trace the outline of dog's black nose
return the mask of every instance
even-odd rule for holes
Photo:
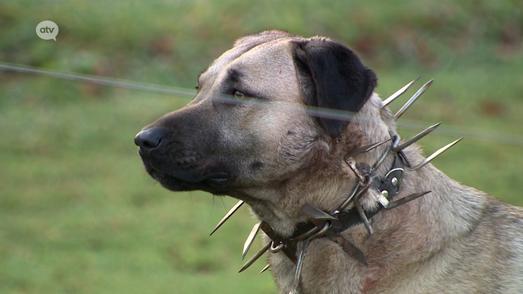
[[[136,145],[144,149],[154,149],[161,145],[163,139],[167,132],[165,128],[154,127],[147,129],[141,131],[135,136],[134,141]]]

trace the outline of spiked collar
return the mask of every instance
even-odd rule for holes
[[[254,226],[245,242],[242,254],[244,258],[260,229],[270,238],[269,242],[243,265],[239,272],[243,271],[249,267],[267,251],[274,253],[282,251],[296,266],[293,289],[297,289],[300,279],[303,257],[310,241],[319,238],[327,238],[337,243],[351,256],[363,264],[367,264],[366,259],[362,251],[340,235],[342,232],[358,224],[364,224],[370,236],[373,232],[370,219],[384,209],[389,210],[397,207],[430,193],[430,191],[414,193],[399,199],[393,199],[399,194],[404,173],[408,170],[413,171],[420,169],[429,163],[435,158],[459,142],[462,138],[454,141],[439,149],[421,162],[413,166],[409,162],[403,150],[435,130],[441,123],[437,123],[427,128],[402,144],[398,135],[391,133],[389,139],[359,148],[354,154],[366,153],[386,143],[391,142],[373,165],[357,162],[351,157],[344,158],[345,162],[356,178],[357,182],[352,190],[335,211],[327,212],[307,204],[303,206],[302,211],[309,221],[298,223],[292,236],[285,238],[273,230],[268,223],[262,221]],[[360,202],[363,196],[369,193],[376,193],[379,205],[376,209],[365,211]],[[243,205],[244,201],[239,201],[222,219],[212,231],[211,235]],[[394,158],[393,163],[384,176],[377,175],[378,169],[391,154]],[[268,270],[269,264],[263,268],[261,272]]]
[[[363,153],[374,149],[390,141],[391,143],[372,166],[364,163],[355,162],[352,157],[347,157],[344,161],[356,177],[357,183],[341,204],[334,211],[326,212],[307,204],[303,206],[302,213],[307,216],[308,221],[297,224],[292,236],[285,238],[274,231],[268,223],[264,222],[259,223],[256,231],[260,229],[272,240],[241,268],[240,272],[247,268],[263,254],[268,250],[273,253],[282,252],[292,261],[296,264],[297,271],[301,271],[301,262],[304,251],[311,240],[318,238],[327,238],[337,243],[350,255],[365,265],[366,260],[362,251],[339,235],[344,231],[358,224],[364,224],[369,234],[373,233],[370,219],[384,209],[391,209],[428,193],[428,192],[413,194],[399,200],[394,199],[400,190],[405,169],[411,167],[399,144],[399,136],[393,134],[390,139],[360,148],[356,153]],[[377,208],[366,212],[359,201],[368,193],[376,193],[379,204]],[[395,154],[393,163],[384,176],[377,176],[377,170],[391,153]]]
[[[308,221],[297,224],[292,236],[285,238],[274,231],[267,222],[261,222],[260,229],[272,240],[269,250],[273,253],[281,251],[296,264],[298,258],[297,253],[297,243],[301,241],[309,241],[316,238],[326,237],[340,244],[347,253],[366,265],[365,257],[362,252],[339,235],[346,230],[356,225],[365,224],[369,234],[374,233],[369,220],[383,209],[390,209],[397,206],[397,201],[394,201],[395,196],[400,192],[401,184],[405,168],[408,164],[403,152],[398,152],[394,158],[393,163],[386,174],[382,177],[372,175],[368,166],[353,163],[350,159],[346,160],[347,164],[352,166],[351,170],[356,171],[361,177],[355,187],[342,204],[335,210],[329,213],[307,204],[302,207],[302,213],[307,216]],[[372,210],[367,211],[363,209],[359,201],[369,190],[380,193],[377,195],[379,206]],[[343,209],[348,204],[353,204],[350,209]]]
[[[461,139],[456,140],[441,148],[419,163],[413,166],[409,162],[403,150],[435,130],[441,123],[437,123],[427,128],[408,140],[400,144],[400,137],[392,132],[389,139],[359,148],[353,155],[368,152],[390,142],[372,166],[365,163],[356,162],[353,157],[346,157],[344,161],[357,179],[355,186],[342,203],[333,211],[327,212],[307,204],[303,206],[302,211],[309,221],[297,224],[292,236],[285,238],[273,230],[268,223],[262,221],[254,226],[245,242],[242,255],[245,256],[260,229],[270,238],[269,242],[241,267],[240,273],[249,267],[267,251],[274,253],[282,251],[288,258],[296,264],[295,280],[299,282],[303,255],[310,241],[317,238],[328,238],[337,243],[351,256],[366,265],[366,259],[362,251],[340,235],[344,231],[358,224],[364,224],[370,236],[373,232],[370,219],[384,209],[389,210],[397,207],[430,193],[430,191],[419,192],[408,195],[400,199],[393,199],[399,194],[404,173],[408,170],[414,171],[423,167],[429,163],[435,158],[458,143]],[[363,196],[369,193],[376,193],[379,204],[378,208],[366,212],[360,202]],[[222,219],[210,234],[212,235],[240,207],[245,203],[240,200]],[[378,169],[391,154],[394,158],[393,163],[384,176],[377,175]],[[261,272],[269,268],[268,264]]]

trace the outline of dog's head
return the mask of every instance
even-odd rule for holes
[[[379,107],[366,107],[376,85],[376,77],[348,47],[329,39],[318,37],[309,38],[295,37],[283,32],[270,31],[242,38],[211,64],[198,78],[198,91],[193,101],[183,108],[165,115],[139,132],[135,139],[146,168],[150,175],[167,188],[173,190],[203,190],[216,194],[226,194],[245,200],[254,206],[258,204],[278,206],[283,202],[294,203],[301,201],[300,190],[307,188],[311,190],[325,188],[314,186],[313,182],[323,178],[321,185],[325,185],[341,176],[340,156],[346,155],[349,149],[369,142],[368,137],[384,137],[387,132],[386,127],[372,127],[374,133],[365,133],[369,123],[368,116],[380,116]],[[316,107],[345,111],[355,114],[351,119],[342,119],[309,111]],[[358,119],[364,111],[366,119]]]

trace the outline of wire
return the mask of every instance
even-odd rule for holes
[[[47,76],[65,80],[86,82],[101,85],[121,88],[133,90],[138,90],[163,94],[174,95],[182,97],[192,97],[196,94],[195,90],[185,88],[168,86],[157,84],[139,82],[108,77],[55,71],[42,69],[23,65],[8,63],[0,63],[0,70],[9,73],[23,73]],[[469,139],[474,139],[479,141],[490,142],[494,141],[498,143],[515,146],[523,148],[523,137],[519,137],[512,134],[495,133],[471,128],[466,128],[449,125],[446,125],[438,130],[438,134],[450,136],[465,136]],[[318,117],[343,120],[349,120],[356,113],[332,109],[313,107],[307,107],[307,112],[312,115]],[[268,103],[267,101],[256,99],[239,99],[226,95],[215,98],[223,103],[232,104],[255,103]],[[419,130],[429,125],[426,122],[414,120],[403,119],[397,123],[401,127],[415,130]],[[282,102],[289,107],[302,107],[304,106],[289,102]]]
[[[107,77],[74,73],[70,73],[47,70],[40,69],[28,66],[6,63],[0,63],[0,70],[8,72],[28,73],[31,74],[48,76],[60,79],[88,82],[101,85],[128,89],[139,90],[158,93],[185,96],[193,96],[196,92],[190,89],[159,85],[159,84],[144,83]]]

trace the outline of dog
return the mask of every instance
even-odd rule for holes
[[[504,204],[477,190],[462,185],[451,179],[425,160],[415,143],[396,153],[386,152],[399,147],[392,144],[391,136],[397,139],[395,117],[375,92],[377,77],[348,47],[325,37],[304,38],[279,31],[267,31],[241,38],[198,76],[197,95],[186,107],[165,115],[143,129],[135,137],[146,171],[166,188],[173,191],[202,190],[217,195],[228,195],[245,202],[264,225],[265,239],[271,241],[270,268],[280,293],[523,293],[523,209]],[[364,182],[370,167],[375,167],[373,176],[382,178],[395,164],[400,153],[401,186],[388,198],[370,188],[354,188]],[[338,231],[330,227],[305,241],[294,241],[301,225],[314,223],[318,225],[338,223]],[[309,109],[329,109],[353,114],[347,119],[320,115]],[[389,200],[406,200],[409,195],[417,195],[397,208],[383,210]],[[355,189],[360,194],[341,211],[337,209]],[[350,224],[339,220],[344,213],[348,220],[356,210],[361,219]],[[398,185],[398,180],[385,180],[388,185]]]

